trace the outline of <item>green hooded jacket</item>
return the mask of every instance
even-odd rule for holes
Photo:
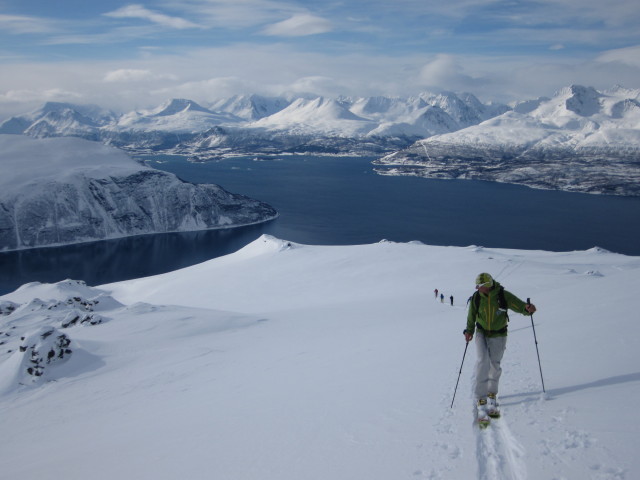
[[[508,320],[507,311],[499,309],[498,293],[500,288],[500,284],[494,280],[494,284],[490,291],[487,295],[477,292],[480,297],[480,302],[477,309],[473,297],[469,303],[466,332],[474,334],[476,327],[476,321],[483,331],[484,335],[488,337],[503,336],[507,335],[506,329]],[[532,315],[525,308],[527,304],[505,289],[504,294],[508,309],[527,316]]]

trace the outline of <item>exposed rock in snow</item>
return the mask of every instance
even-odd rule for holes
[[[230,193],[216,185],[197,185],[181,181],[175,175],[141,166],[121,151],[94,142],[73,138],[34,139],[24,136],[0,135],[0,164],[4,170],[0,183],[0,249],[9,250],[74,243],[142,234],[230,227],[261,222],[274,218],[277,214],[271,206],[244,196]]]

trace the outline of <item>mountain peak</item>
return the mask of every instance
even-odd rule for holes
[[[209,110],[201,106],[197,103],[191,100],[185,99],[171,99],[164,104],[159,107],[158,111],[154,112],[152,116],[157,116],[155,117],[174,115],[186,111],[198,111],[207,113],[211,113]]]
[[[567,110],[583,117],[587,117],[600,113],[602,106],[599,100],[604,96],[592,87],[587,87],[575,84],[561,90],[557,96],[564,99],[564,105]]]

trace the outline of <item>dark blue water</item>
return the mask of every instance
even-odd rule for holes
[[[149,159],[151,166],[175,173],[185,180],[197,183],[216,183],[233,192],[243,193],[271,204],[281,213],[279,219],[262,225],[235,229],[177,234],[152,235],[63,247],[0,253],[0,295],[30,281],[54,282],[67,278],[82,279],[93,285],[171,271],[235,251],[265,233],[296,242],[310,244],[353,244],[372,243],[385,239],[399,241],[419,240],[429,244],[465,246],[470,245],[560,251],[580,250],[598,246],[620,253],[640,256],[640,199],[536,190],[518,186],[476,181],[444,181],[405,177],[386,177],[375,174],[368,158],[287,156],[261,161],[245,158],[202,164],[185,162],[184,158],[163,156]]]

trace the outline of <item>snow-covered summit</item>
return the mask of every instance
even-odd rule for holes
[[[185,99],[171,99],[156,109],[149,112],[149,115],[154,117],[173,115],[189,111],[194,112],[213,113],[191,100]]]
[[[112,123],[116,121],[118,115],[113,112],[94,105],[77,105],[68,103],[52,102],[47,102],[40,108],[26,114],[11,118],[0,124],[0,133],[7,134],[24,134],[35,137],[60,136],[81,136],[88,137],[95,136],[98,128]]]
[[[219,99],[212,104],[210,108],[215,111],[221,111],[229,113],[248,121],[254,121],[275,114],[290,105],[291,101],[282,97],[266,97],[254,94],[252,95],[236,95],[230,98]]]
[[[234,124],[240,122],[240,118],[226,112],[214,112],[191,100],[183,99],[172,99],[154,109],[148,111],[132,112],[124,115],[118,119],[117,123],[106,130],[113,129],[119,131],[157,131],[181,133],[194,133],[204,131],[218,125]]]
[[[301,98],[297,99],[281,111],[254,122],[251,126],[276,130],[285,130],[297,134],[309,134],[321,132],[328,135],[349,136],[366,134],[376,125],[373,121],[355,114],[349,110],[349,106],[341,103],[334,99],[319,97],[311,99]]]

